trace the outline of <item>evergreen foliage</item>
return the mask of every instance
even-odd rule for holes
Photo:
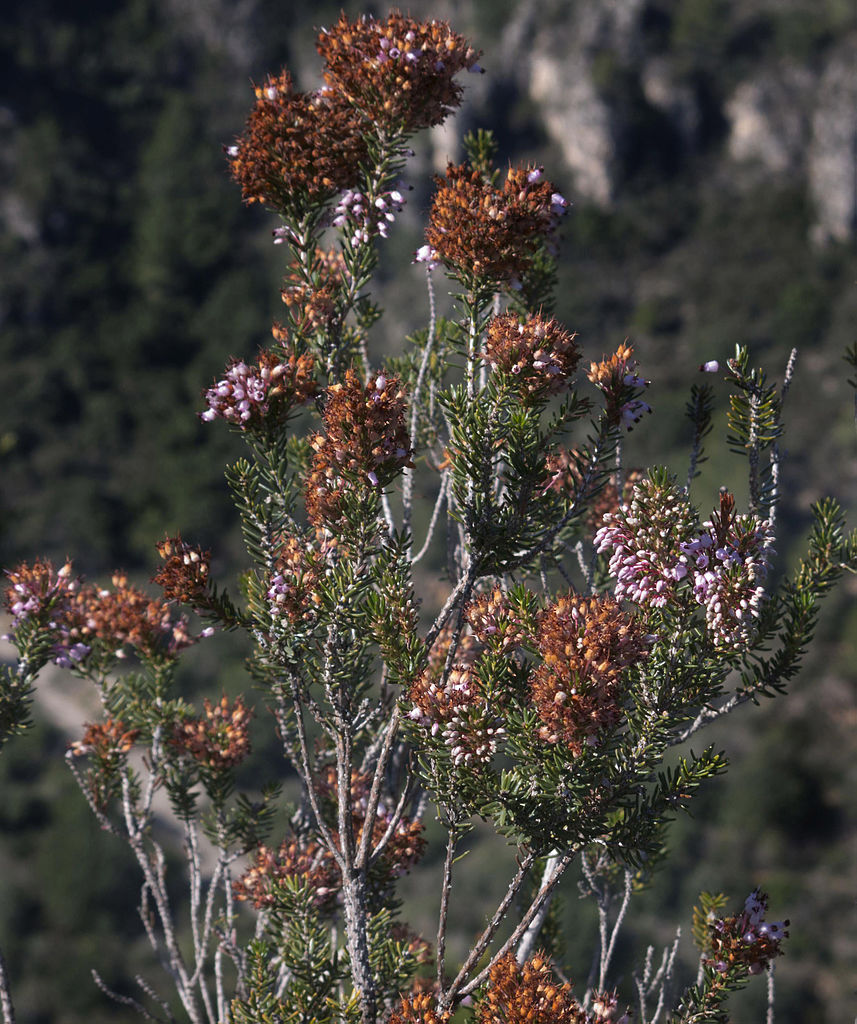
[[[585,397],[560,349],[491,348],[491,329],[504,305],[523,328],[548,313],[557,273],[550,211],[535,194],[542,174],[532,163],[504,184],[490,133],[466,140],[471,184],[531,216],[512,277],[509,251],[486,273],[483,260],[496,225],[425,258],[442,262],[455,289],[453,311],[415,332],[411,350],[377,366],[375,274],[414,124],[376,125],[367,99],[351,96],[367,137],[366,155],[347,190],[313,198],[278,189],[279,236],[294,257],[286,288],[306,290],[289,306],[273,378],[260,378],[274,399],[238,429],[246,454],[181,414],[220,358],[260,332],[270,271],[209,163],[212,98],[185,90],[186,81],[213,79],[170,40],[163,9],[142,3],[93,13],[109,60],[80,69],[69,56],[80,44],[80,25],[58,19],[40,76],[33,54],[44,28],[16,10],[25,81],[54,99],[64,73],[81,74],[55,120],[23,114],[17,159],[52,169],[50,179],[19,177],[48,243],[36,252],[5,239],[15,263],[4,300],[13,313],[8,345],[23,386],[13,386],[3,441],[8,564],[37,547],[59,559],[75,532],[75,519],[51,514],[60,500],[90,528],[83,564],[143,564],[143,548],[165,523],[218,548],[231,527],[207,464],[223,455],[249,561],[237,599],[208,577],[208,552],[171,537],[180,565],[206,564],[204,577],[159,579],[210,628],[244,631],[255,645],[250,665],[302,787],[283,848],[268,850],[278,792],[237,793],[248,730],[244,705],[223,700],[199,715],[178,690],[175,658],[192,639],[187,622],[118,581],[110,596],[24,566],[11,579],[36,606],[13,612],[19,660],[0,680],[0,741],[27,728],[33,682],[54,659],[98,686],[106,715],[66,757],[102,829],[124,837],[142,873],[144,928],[177,987],[176,1012],[192,1020],[429,1020],[481,992],[476,1019],[492,1020],[498,992],[525,992],[533,947],[560,878],[576,858],[589,871],[598,909],[647,884],[665,854],[669,822],[726,763],[714,744],[696,754],[685,745],[698,730],[747,701],[784,692],[814,635],[821,599],[857,560],[857,545],[834,499],[816,503],[807,550],[789,576],[774,568],[771,543],[783,501],[780,445],[793,359],[779,388],[754,366],[746,345],[728,363],[730,448],[748,459],[746,516],[728,492],[706,522],[690,497],[713,425],[715,388],[694,385],[687,411],[694,430],[686,488],[665,468],[624,480],[625,430],[646,411],[647,386],[627,345],[589,369],[596,392]],[[500,906],[457,970],[443,963],[454,857],[478,818],[486,820],[515,848],[518,869]],[[426,972],[423,947],[398,924],[397,877],[417,860],[427,800],[448,832],[433,995],[410,986]],[[660,500],[679,517],[654,524],[677,534],[630,583],[591,518],[612,508],[614,529],[635,529],[616,509],[639,507],[656,520]],[[674,15],[671,39],[709,80],[730,45],[726,5],[702,5]],[[675,1020],[723,1020],[721,1002],[747,975],[702,962],[700,981],[675,1002]],[[545,1019],[617,1019],[622,1009],[604,990],[614,950],[603,916],[598,976]],[[185,832],[187,902],[177,896],[152,804],[160,788]],[[761,340],[794,309],[823,308],[832,286],[814,266],[803,290],[783,289],[777,318],[754,323]],[[444,608],[420,607],[419,560],[446,542]],[[244,855],[256,856],[260,889],[239,877],[260,913],[254,940],[234,901],[233,878]],[[310,301],[330,284],[320,246],[333,240],[341,263],[332,312],[320,328]],[[438,495],[423,546],[413,481],[421,476]],[[79,502],[65,481],[70,452],[96,484]],[[156,76],[131,43],[143,35],[170,73]],[[709,581],[698,555],[719,545],[723,574]],[[313,359],[318,395],[300,390],[303,358]],[[518,980],[502,956],[515,947],[527,966]],[[202,867],[200,835],[217,848],[215,867]],[[591,345],[597,312],[590,297],[581,306]],[[154,1014],[166,1007],[148,982],[138,984]],[[605,601],[623,587],[632,618]],[[605,643],[582,667],[569,651]],[[69,434],[68,450],[46,445],[51,430]],[[51,374],[41,373],[44,338],[51,338]],[[120,259],[83,257],[122,243]],[[587,721],[569,712],[569,680]],[[142,770],[126,757],[134,746],[147,751]],[[455,208],[456,224],[478,215],[473,206]],[[593,604],[561,603],[567,587]],[[56,125],[70,125],[74,141],[64,146]],[[664,310],[654,309],[647,326],[657,334]],[[105,199],[96,183],[105,167],[110,186]],[[586,291],[590,266],[568,294]]]

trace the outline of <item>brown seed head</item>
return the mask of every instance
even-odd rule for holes
[[[204,601],[210,584],[210,551],[185,543],[179,534],[174,537],[168,537],[157,545],[158,551],[165,564],[152,578],[152,582],[162,586],[165,600],[192,605],[197,605]]]
[[[244,133],[228,151],[232,176],[240,184],[245,203],[265,203],[273,209],[287,215],[303,204],[324,201],[340,190],[355,186],[358,182],[360,165],[367,160],[364,119],[339,92],[327,90],[307,94],[297,91],[288,72],[284,71],[256,87],[256,103],[248,119]]]
[[[486,282],[508,283],[523,278],[539,248],[554,232],[560,217],[554,186],[544,179],[530,181],[531,171],[526,168],[510,169],[502,189],[496,188],[468,166],[449,164],[444,178],[436,178],[438,188],[432,204],[426,240],[446,266],[454,272]]]
[[[494,369],[517,378],[523,397],[542,398],[568,389],[580,358],[580,351],[575,341],[576,335],[568,332],[554,319],[546,320],[537,314],[522,323],[515,314],[508,313],[494,318],[489,325],[483,357]]]
[[[560,598],[540,616],[537,643],[543,662],[531,676],[531,697],[543,724],[540,734],[547,743],[564,742],[576,756],[583,752],[584,746],[596,743],[603,732],[615,726],[622,718],[624,695],[621,684],[623,670],[647,655],[647,639],[640,622],[625,614],[613,597],[584,597],[572,593]]]
[[[344,13],[330,30],[322,30],[317,39],[317,49],[326,63],[324,75],[326,83],[336,92],[340,93],[383,131],[410,134],[420,129],[441,123],[449,113],[460,105],[462,90],[452,79],[463,69],[475,68],[479,54],[444,21],[423,22],[393,11],[384,21],[365,15],[352,23]]]
[[[324,432],[315,435],[310,442],[315,452],[307,488],[306,503],[309,520],[316,526],[337,524],[341,515],[340,498],[348,483],[379,489],[386,486],[406,467],[412,467],[412,450],[405,421],[405,393],[398,380],[381,374],[364,387],[353,370],[347,370],[343,382],[328,387],[324,417]]]
[[[538,954],[519,966],[513,954],[509,953],[495,964],[491,971],[487,992],[477,1012],[477,1024],[589,1024],[586,1013],[573,996],[569,983],[562,984],[556,979],[546,957]]]
[[[225,694],[219,703],[213,706],[206,698],[204,717],[178,723],[170,742],[176,747],[210,769],[221,770],[238,765],[250,753],[249,727],[252,711],[244,706],[243,699],[239,696],[231,707]]]

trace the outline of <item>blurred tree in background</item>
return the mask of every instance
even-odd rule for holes
[[[0,27],[0,340],[6,389],[0,421],[0,565],[41,554],[95,576],[118,566],[148,577],[156,540],[178,530],[229,559],[240,543],[221,471],[236,439],[199,424],[200,394],[230,355],[252,357],[279,312],[269,302],[283,271],[267,221],[242,208],[219,151],[242,129],[248,83],[287,63],[299,72],[312,64],[313,26],[335,18],[342,4],[259,0],[95,0],[85,5],[49,0],[12,0]],[[789,410],[783,513],[784,549],[807,525],[794,510],[827,492],[856,508],[855,437],[841,353],[853,341],[857,301],[854,209],[833,217],[838,155],[830,133],[857,152],[857,104],[842,112],[857,94],[856,13],[846,0],[629,0],[621,9],[602,2],[414,4],[414,14],[447,18],[485,50],[486,73],[455,128],[460,137],[472,120],[493,128],[507,158],[567,167],[563,192],[575,201],[562,252],[558,315],[579,332],[588,357],[595,359],[629,335],[653,379],[655,415],[629,442],[628,462],[687,446],[679,426],[688,383],[700,361],[728,356],[740,341],[773,370],[798,346],[802,399]],[[779,974],[778,1020],[845,1020],[854,986],[857,807],[854,589],[845,587],[825,614],[818,645],[795,699],[765,710],[767,729],[759,738],[752,712],[718,739],[742,770],[704,793],[695,823],[677,823],[671,869],[643,899],[637,944],[672,938],[645,930],[693,904],[701,884],[739,894],[761,882],[792,920],[792,946]],[[9,957],[21,1020],[67,1022],[123,1019],[95,988],[79,986],[95,963],[119,990],[136,956],[135,877],[118,844],[98,832],[60,761],[66,739],[44,725],[13,745],[1,760],[4,842],[0,851],[0,943]],[[428,203],[430,171],[456,155],[456,138],[438,132],[423,155],[425,181],[414,181],[416,214]],[[384,297],[390,322],[410,331],[409,308],[420,284]],[[421,238],[407,222],[386,249],[391,265],[408,261]],[[491,884],[479,846],[473,854],[473,886]],[[723,464],[703,467],[713,490],[723,481]],[[565,895],[565,913],[579,912],[573,889]]]

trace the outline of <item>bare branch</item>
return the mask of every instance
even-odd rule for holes
[[[16,1024],[14,1008],[5,960],[0,950],[0,1008],[2,1011],[4,1024]]]

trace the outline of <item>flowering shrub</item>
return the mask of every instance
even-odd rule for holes
[[[290,249],[283,290],[287,319],[254,365],[234,357],[204,397],[203,422],[240,431],[248,453],[227,470],[250,557],[239,600],[216,588],[209,553],[175,536],[160,542],[159,600],[115,577],[113,591],[95,587],[41,560],[10,570],[7,601],[20,662],[1,677],[0,738],[23,727],[33,679],[51,660],[93,681],[106,715],[70,747],[67,759],[99,823],[128,842],[143,876],[142,919],[190,1022],[443,1022],[461,1010],[479,1024],[629,1021],[632,994],[641,1020],[722,1021],[724,997],[779,955],[785,926],[765,923],[766,897],[755,892],[739,914],[718,918],[718,898],[703,897],[698,982],[679,994],[672,951],[656,978],[644,967],[634,993],[612,989],[611,956],[628,901],[663,856],[669,820],[725,762],[711,746],[663,767],[670,750],[745,702],[783,691],[811,637],[819,600],[844,570],[857,567],[857,537],[842,537],[840,512],[831,501],[817,504],[807,554],[792,575],[772,589],[783,401],[794,366],[778,389],[738,350],[728,365],[730,445],[747,458],[750,507],[740,512],[727,488],[704,520],[691,495],[711,417],[713,388],[694,385],[689,411],[695,435],[684,483],[660,469],[624,471],[622,437],[651,410],[632,347],[623,343],[576,378],[585,344],[549,315],[559,222],[569,205],[537,166],[510,167],[501,183],[486,134],[467,138],[468,160],[439,179],[418,261],[427,267],[429,324],[409,350],[379,367],[371,356],[369,330],[380,314],[368,291],[378,252],[405,200],[401,180],[412,133],[442,121],[461,101],[457,72],[478,70],[476,51],[446,25],[393,14],[384,20],[342,18],[319,36],[325,86],[301,94],[286,70],[259,85],[246,129],[226,154],[246,203],[263,203],[282,218],[274,239]],[[272,834],[278,792],[235,793],[235,770],[251,753],[246,699],[206,701],[200,714],[175,692],[176,663],[183,650],[218,629],[238,629],[253,639],[251,669],[302,791],[284,834]],[[515,849],[516,871],[460,964],[447,959],[456,855],[477,817],[488,821]],[[601,941],[588,985],[576,987],[560,973],[544,925],[551,897],[572,864],[578,864],[601,915]],[[425,853],[427,814],[435,814],[447,833],[433,947],[404,924],[396,883]],[[179,904],[152,826],[157,790],[164,790],[185,832],[188,900]],[[439,609],[415,594],[414,566],[446,543],[446,595]],[[455,320],[436,317],[432,278],[443,267],[455,290]],[[425,536],[414,535],[415,479],[436,498]],[[195,633],[181,605],[208,625]],[[215,851],[203,870],[202,834]],[[608,908],[618,894],[621,913],[610,923]]]

